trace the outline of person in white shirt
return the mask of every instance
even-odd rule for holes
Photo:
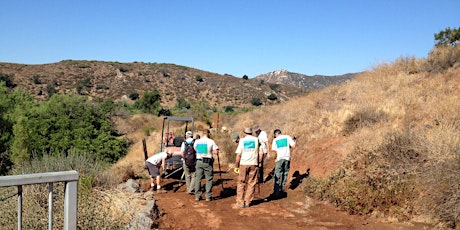
[[[159,152],[148,158],[145,163],[146,166],[150,175],[151,187],[153,189],[155,189],[155,182],[154,178],[156,178],[156,190],[160,192],[161,186],[160,167],[162,168],[163,173],[165,170],[166,159],[168,159],[172,157],[172,153],[170,152]]]
[[[202,193],[201,188],[201,180],[204,175],[206,182],[205,188],[206,190],[206,201],[211,201],[212,199],[213,171],[213,161],[214,163],[213,154],[219,154],[219,149],[214,140],[210,139],[210,130],[206,129],[202,131],[201,138],[196,140],[193,144],[197,154],[196,158],[197,160],[196,164],[195,179],[195,200],[197,201],[201,200]]]
[[[282,135],[281,130],[275,128],[274,133],[275,138],[273,139],[272,146],[272,150],[276,152],[275,174],[274,185],[274,191],[273,195],[285,194],[284,188],[287,181],[288,176],[290,168],[290,161],[291,157],[290,155],[291,151],[296,147],[295,142],[290,136],[286,135]]]
[[[252,132],[251,128],[244,128],[244,137],[239,140],[238,146],[235,152],[236,154],[235,168],[239,168],[239,174],[238,178],[237,187],[236,208],[242,208],[249,207],[254,197],[255,190],[255,186],[257,183],[257,178],[259,170],[259,164],[264,154],[259,152],[259,142],[258,137],[252,136]]]
[[[263,153],[264,154],[262,160],[258,163],[260,163],[259,174],[258,182],[260,183],[264,183],[264,160],[270,156],[269,153],[269,149],[270,149],[268,137],[267,133],[260,128],[259,125],[254,125],[252,131],[257,135],[254,135],[258,138],[260,146],[260,149]]]

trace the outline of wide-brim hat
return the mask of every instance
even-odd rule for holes
[[[193,135],[194,134],[190,131],[187,131],[186,133],[186,137],[192,137]]]
[[[252,129],[250,128],[244,128],[244,131],[242,131],[246,134],[252,134]]]
[[[252,131],[256,132],[260,130],[260,129],[259,125],[254,125],[252,129]]]

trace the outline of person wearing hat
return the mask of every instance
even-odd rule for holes
[[[195,182],[195,168],[196,164],[194,165],[187,165],[184,160],[183,162],[183,166],[186,184],[186,192],[190,194],[194,194]],[[193,134],[190,130],[186,132],[186,137],[185,141],[181,144],[181,148],[180,150],[182,158],[184,159],[184,154],[185,149],[186,151],[186,146],[189,145],[193,148],[194,143]]]
[[[160,167],[161,167],[163,172],[165,172],[166,159],[172,158],[172,154],[167,148],[166,151],[157,153],[147,159],[145,163],[146,166],[150,175],[151,187],[153,189],[155,189],[155,182],[154,178],[156,178],[156,188],[157,192],[161,192],[161,186]]]
[[[269,151],[270,147],[267,133],[265,131],[261,130],[260,126],[256,124],[256,125],[253,126],[253,131],[256,135],[255,136],[259,139],[260,147],[264,154],[263,158],[260,162],[259,181],[259,183],[264,183],[264,158],[268,158],[269,156]]]
[[[255,191],[255,186],[257,183],[258,169],[259,171],[258,165],[264,154],[259,153],[259,142],[258,138],[252,135],[252,128],[244,128],[244,137],[239,140],[238,146],[235,152],[236,156],[235,167],[239,168],[239,172],[237,184],[236,208],[242,208],[249,207],[254,197]]]
[[[290,168],[290,155],[291,151],[296,147],[295,142],[290,136],[282,134],[280,129],[274,129],[274,138],[272,142],[272,150],[276,152],[275,172],[274,181],[274,191],[273,195],[278,196],[285,193],[284,188],[286,183]]]
[[[214,158],[213,160],[213,154],[219,154],[219,148],[214,141],[210,137],[210,130],[206,129],[200,132],[202,134],[200,139],[195,140],[194,144],[194,148],[196,151],[196,158],[195,185],[195,200],[197,201],[201,200],[202,193],[201,188],[201,180],[204,175],[206,183],[205,187],[206,193],[206,201],[212,201],[212,197],[213,175],[214,174],[213,167]]]

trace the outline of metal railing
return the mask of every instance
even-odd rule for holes
[[[17,194],[18,198],[18,229],[22,230],[22,186],[25,185],[48,183],[48,225],[50,230],[53,229],[53,211],[52,207],[53,193],[53,183],[60,182],[65,182],[64,193],[64,229],[69,230],[74,230],[77,226],[77,199],[78,177],[78,171],[64,171],[62,172],[53,172],[33,174],[26,174],[0,177],[0,187],[4,187],[17,186],[18,190]]]

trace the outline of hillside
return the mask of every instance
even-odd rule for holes
[[[366,215],[383,218],[389,221],[416,221],[435,224],[437,229],[457,229],[460,225],[460,188],[458,182],[460,175],[460,45],[454,47],[441,47],[433,49],[426,59],[400,58],[391,63],[384,63],[357,76],[347,83],[335,86],[331,86],[285,103],[239,115],[224,125],[241,133],[242,128],[258,123],[269,133],[269,138],[273,138],[273,129],[278,128],[288,135],[297,136],[297,147],[292,157],[291,171],[304,172],[306,168],[310,169],[309,179],[303,188],[308,197],[330,202],[351,214]]]
[[[290,72],[286,70],[278,70],[263,74],[259,75],[254,78],[255,79],[270,83],[280,84],[293,86],[309,90],[315,90],[323,88],[328,86],[342,83],[350,80],[360,73],[351,73],[335,76],[330,76],[318,75],[310,76],[302,74]]]
[[[209,102],[211,106],[216,106],[220,109],[225,106],[230,105],[240,107],[250,107],[253,98],[257,98],[265,105],[286,101],[293,97],[304,94],[305,90],[296,87],[281,85],[273,89],[267,84],[262,84],[258,81],[251,79],[247,80],[229,75],[222,75],[183,66],[171,64],[145,63],[139,62],[130,63],[66,60],[57,63],[34,65],[7,63],[0,63],[0,74],[9,76],[12,80],[13,85],[33,94],[37,100],[45,100],[53,89],[60,93],[77,93],[95,98],[111,99],[116,101],[123,100],[129,100],[128,96],[133,93],[137,93],[142,96],[144,92],[158,91],[162,97],[162,105],[169,108],[175,105],[178,98],[183,98],[189,101],[196,100]],[[272,101],[267,98],[271,94],[275,94],[277,99]]]
[[[157,200],[159,217],[157,227],[167,229],[190,228],[235,228],[248,229],[246,224],[256,222],[252,229],[265,229],[276,224],[281,229],[305,228],[312,229],[458,229],[460,221],[460,189],[457,184],[460,173],[459,147],[460,141],[460,98],[460,45],[450,50],[433,50],[427,59],[401,58],[392,63],[382,64],[344,84],[331,86],[281,104],[266,107],[223,119],[228,131],[213,132],[213,137],[221,148],[220,158],[222,169],[223,180],[216,174],[214,190],[217,199],[211,203],[195,202],[175,180],[166,180],[167,194],[152,195]],[[287,198],[276,200],[265,200],[273,187],[272,181],[261,185],[254,206],[243,210],[231,209],[236,190],[235,177],[231,169],[236,146],[230,141],[232,133],[241,134],[244,127],[249,127],[258,123],[269,135],[269,141],[273,139],[273,129],[278,128],[286,134],[297,137],[297,147],[292,154],[291,167],[288,180],[292,184],[299,180],[297,185],[289,188]],[[135,165],[137,169],[142,169],[141,143],[136,141],[135,147],[120,164]],[[266,178],[275,161],[273,157],[266,160]],[[185,213],[203,221],[197,222],[182,218]],[[148,188],[148,180],[139,182]],[[306,178],[300,179],[296,172]],[[212,216],[204,215],[212,212]]]

